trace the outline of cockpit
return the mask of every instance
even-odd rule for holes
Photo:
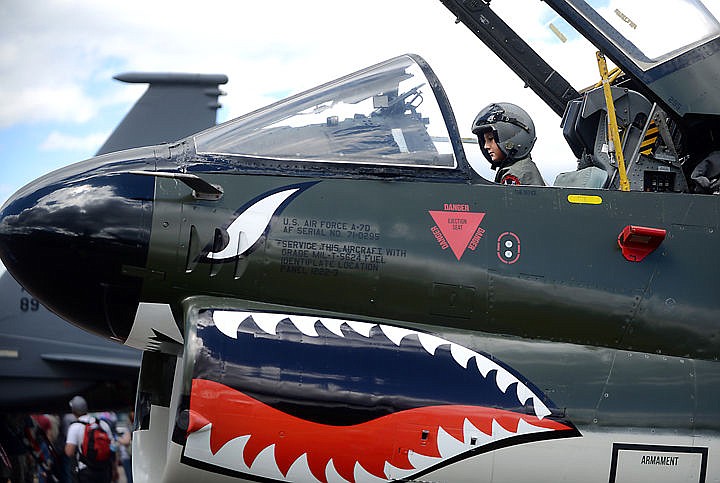
[[[510,67],[553,111],[562,116],[561,127],[565,139],[577,159],[577,170],[559,175],[553,185],[593,188],[619,189],[624,176],[632,191],[715,192],[720,168],[715,159],[720,157],[720,97],[715,86],[720,78],[720,26],[718,19],[720,5],[699,0],[550,0],[544,2],[463,0],[441,0],[447,8]],[[612,89],[604,96],[603,82],[599,82],[600,63],[593,66],[598,50],[614,64],[605,81]],[[619,142],[612,143],[610,117],[616,122]],[[623,156],[625,170],[620,170],[616,153]]]
[[[451,11],[497,54],[560,118],[560,131],[577,161],[577,169],[561,173],[547,184],[562,187],[629,190],[636,191],[717,193],[720,189],[720,100],[716,87],[720,73],[720,25],[714,12],[699,0],[549,0],[541,3],[546,12],[534,16],[542,25],[531,27],[516,15],[518,1],[441,0]],[[416,55],[404,55],[336,80],[197,134],[194,139],[196,153],[209,159],[220,158],[241,167],[261,166],[290,174],[315,172],[327,175],[428,176],[485,183],[470,167],[448,98],[428,63]],[[600,83],[598,72],[566,78],[546,62],[531,45],[538,42],[572,52],[572,59],[595,57],[595,51],[602,51],[614,65]],[[541,49],[554,60],[560,51]],[[574,87],[579,82],[587,82],[584,88]]]
[[[453,170],[459,166],[451,138],[457,139],[458,134],[448,132],[449,106],[433,73],[423,60],[415,56],[408,55],[395,58],[277,103],[196,135],[195,142],[198,154],[229,156],[239,158],[261,158],[272,163],[326,163],[330,165],[370,165],[400,168],[406,167]]]

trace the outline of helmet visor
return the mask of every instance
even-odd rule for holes
[[[505,109],[501,106],[497,104],[493,104],[483,113],[481,113],[475,123],[475,129],[472,131],[477,134],[482,130],[483,131],[482,127],[488,125],[494,125],[495,123],[502,122],[508,123],[518,127],[529,133],[530,133],[530,128],[524,123],[515,117],[507,116]]]

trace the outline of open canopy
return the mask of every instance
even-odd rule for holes
[[[720,98],[717,94],[716,87],[720,78],[720,56],[715,55],[720,49],[720,24],[711,11],[701,0],[550,0],[549,3],[591,41],[610,56],[627,73],[640,80],[657,100],[681,117],[687,114],[720,114]]]
[[[690,115],[720,115],[720,100],[716,88],[720,78],[720,40],[719,5],[700,0],[547,0],[543,2],[519,0],[441,0],[444,4],[534,90],[555,112],[561,115],[567,102],[577,97],[577,92],[597,81],[598,71],[582,61],[594,59],[593,50],[600,50],[636,82],[632,87],[680,118]],[[555,69],[565,57],[574,59],[571,67],[559,72]]]

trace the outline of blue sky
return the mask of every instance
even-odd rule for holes
[[[231,80],[222,88],[229,94],[221,99],[220,121],[232,118],[295,93],[399,54],[411,52],[423,56],[434,69],[448,93],[463,135],[470,136],[469,127],[477,111],[490,102],[509,101],[523,106],[533,117],[539,133],[534,155],[546,179],[551,182],[558,172],[575,169],[575,163],[560,134],[559,120],[494,55],[445,9],[439,0],[368,0],[351,4],[329,0],[242,2],[224,0],[156,2],[98,2],[94,0],[5,0],[0,3],[0,122],[0,204],[24,184],[51,170],[92,156],[145,88],[112,80],[114,74],[130,71],[223,73]]]

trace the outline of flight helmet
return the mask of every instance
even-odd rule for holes
[[[501,102],[488,105],[479,112],[472,125],[472,131],[478,138],[481,150],[486,159],[496,168],[500,164],[493,161],[484,146],[484,134],[491,130],[499,147],[509,161],[515,161],[526,157],[530,152],[536,140],[534,124],[528,113],[518,106],[510,103]]]

